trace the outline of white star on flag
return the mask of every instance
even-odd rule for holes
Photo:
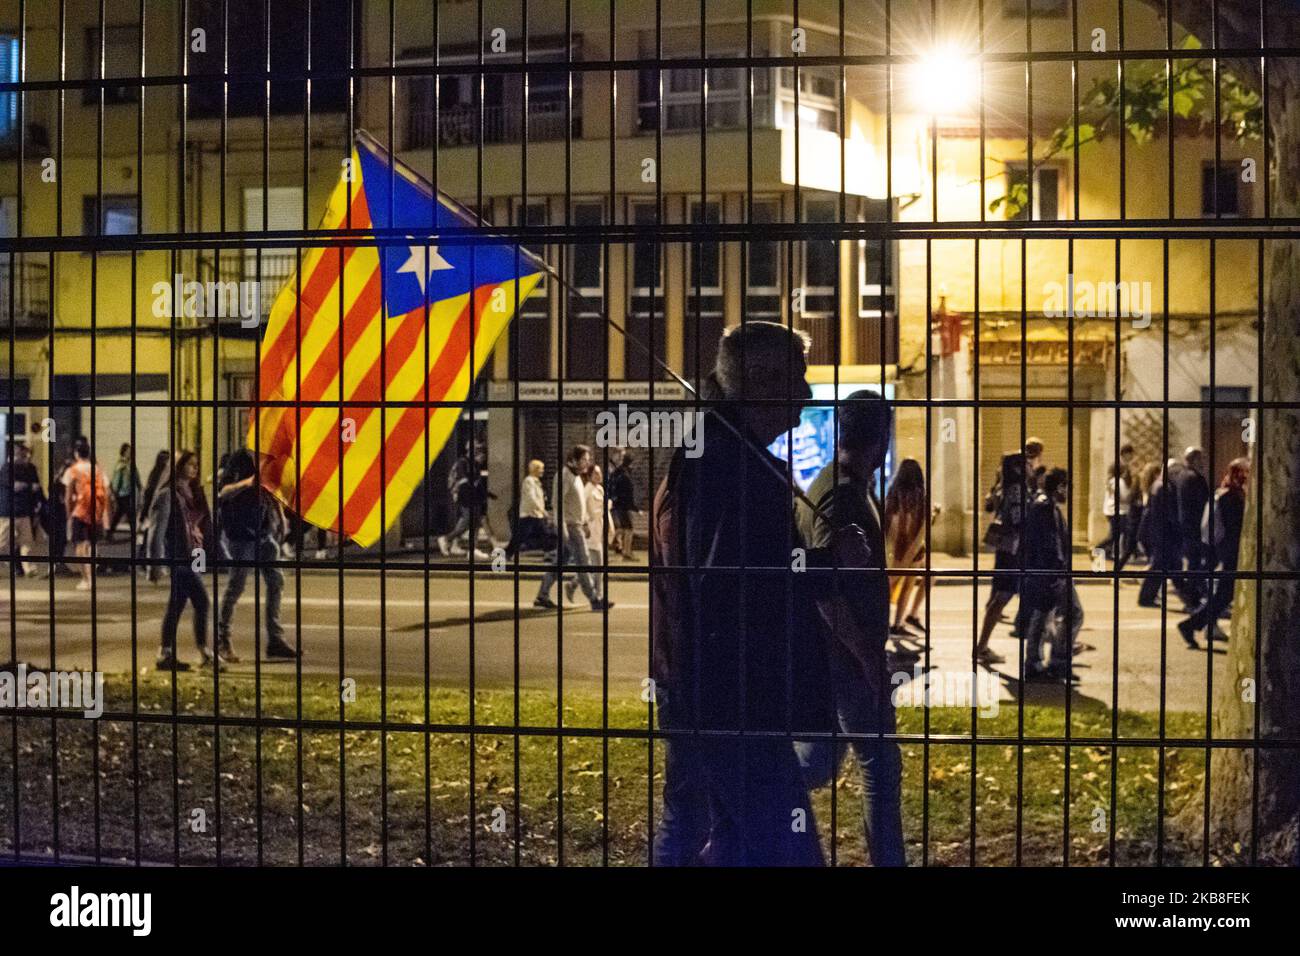
[[[412,273],[420,285],[421,293],[424,293],[427,279],[436,271],[453,269],[452,265],[439,254],[437,246],[410,245],[409,250],[409,257],[402,266],[397,269],[398,273]]]

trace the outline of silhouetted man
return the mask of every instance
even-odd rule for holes
[[[1207,569],[1207,548],[1202,539],[1202,519],[1211,494],[1205,474],[1205,453],[1198,447],[1188,447],[1184,452],[1182,465],[1174,467],[1172,482],[1176,494],[1181,556],[1185,569],[1190,575],[1187,579],[1185,589],[1192,599],[1188,603],[1193,607],[1197,606],[1205,591],[1205,581],[1196,574]]]
[[[811,392],[804,379],[806,338],[776,323],[750,322],[723,334],[708,394],[723,400],[704,415],[699,458],[677,451],[655,499],[652,565],[666,570],[653,575],[653,673],[660,728],[670,734],[666,743],[663,810],[655,840],[655,862],[660,865],[815,865],[823,862],[806,786],[791,735],[830,733],[834,719],[825,646],[812,601],[803,590],[812,576],[791,571],[799,562],[831,564],[830,555],[805,548],[794,522],[792,491],[783,465],[765,449],[780,434],[794,427]],[[841,566],[863,566],[867,558],[860,528],[836,535],[835,558]]]

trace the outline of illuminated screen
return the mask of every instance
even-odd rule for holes
[[[794,479],[802,489],[807,490],[819,471],[833,460],[835,452],[835,409],[833,405],[814,403],[834,401],[837,393],[835,384],[813,384],[813,403],[802,410],[800,424],[790,432],[780,435],[769,447],[770,452],[782,461],[792,461]],[[866,389],[880,393],[880,386],[842,383],[838,387],[838,397],[842,399],[859,390]],[[892,450],[886,458],[885,475],[892,474]],[[888,384],[884,388],[884,397],[892,400],[894,387]]]

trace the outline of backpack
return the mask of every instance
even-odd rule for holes
[[[82,460],[73,465],[73,485],[75,500],[72,516],[88,525],[102,524],[108,519],[108,486],[102,470],[91,462]]]

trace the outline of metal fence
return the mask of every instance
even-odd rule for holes
[[[174,5],[7,0],[0,16],[1,199],[0,284],[6,375],[2,430],[29,446],[43,504],[6,446],[3,549],[7,732],[0,734],[0,852],[16,860],[226,864],[597,864],[809,862],[932,865],[1104,865],[1279,861],[1295,843],[1292,623],[1293,349],[1283,331],[1293,309],[1296,38],[1289,2],[988,1],[472,2],[184,0]],[[502,244],[543,257],[548,269],[462,401],[341,396],[364,372],[339,345],[338,385],[307,397],[311,363],[365,289],[341,263],[355,252]],[[413,497],[368,549],[288,513],[284,533],[237,543],[226,466],[259,412],[270,287],[295,295],[299,418],[375,412],[382,429],[418,410],[428,459]],[[317,224],[361,130],[479,218],[475,228],[320,229]],[[565,453],[580,443],[630,487],[636,506],[604,510],[582,530],[595,555],[563,547]],[[772,321],[809,336],[807,356],[757,381],[711,377],[723,330]],[[166,474],[190,449],[213,521],[193,562],[169,546],[152,495],[187,508]],[[886,463],[865,477],[836,431],[861,390],[889,403]],[[805,492],[822,468],[856,500],[867,556],[808,538],[839,515]],[[251,315],[180,308],[189,280],[263,289]],[[704,447],[601,429],[635,415],[696,416]],[[109,484],[105,530],[76,518],[86,494],[74,445],[82,434]],[[302,264],[318,249],[339,257],[340,291],[318,323]],[[183,615],[210,659],[178,640],[191,671],[157,669],[158,632]],[[521,496],[536,459],[550,516],[522,549]],[[687,473],[698,485],[670,487],[686,538],[666,541],[651,504],[666,477]],[[1023,494],[1035,538],[1007,510],[1016,455],[1032,458]],[[429,448],[429,424],[440,408],[455,410],[446,449]],[[419,332],[427,364],[442,331],[427,297]],[[783,408],[790,429],[767,445],[757,422]],[[1180,634],[1176,593],[1197,610],[1196,630]],[[888,590],[893,604],[863,622],[856,608]],[[376,364],[396,348],[383,310]],[[1231,480],[1238,458],[1250,468],[1243,505]],[[904,494],[909,459],[920,466],[919,498]]]

